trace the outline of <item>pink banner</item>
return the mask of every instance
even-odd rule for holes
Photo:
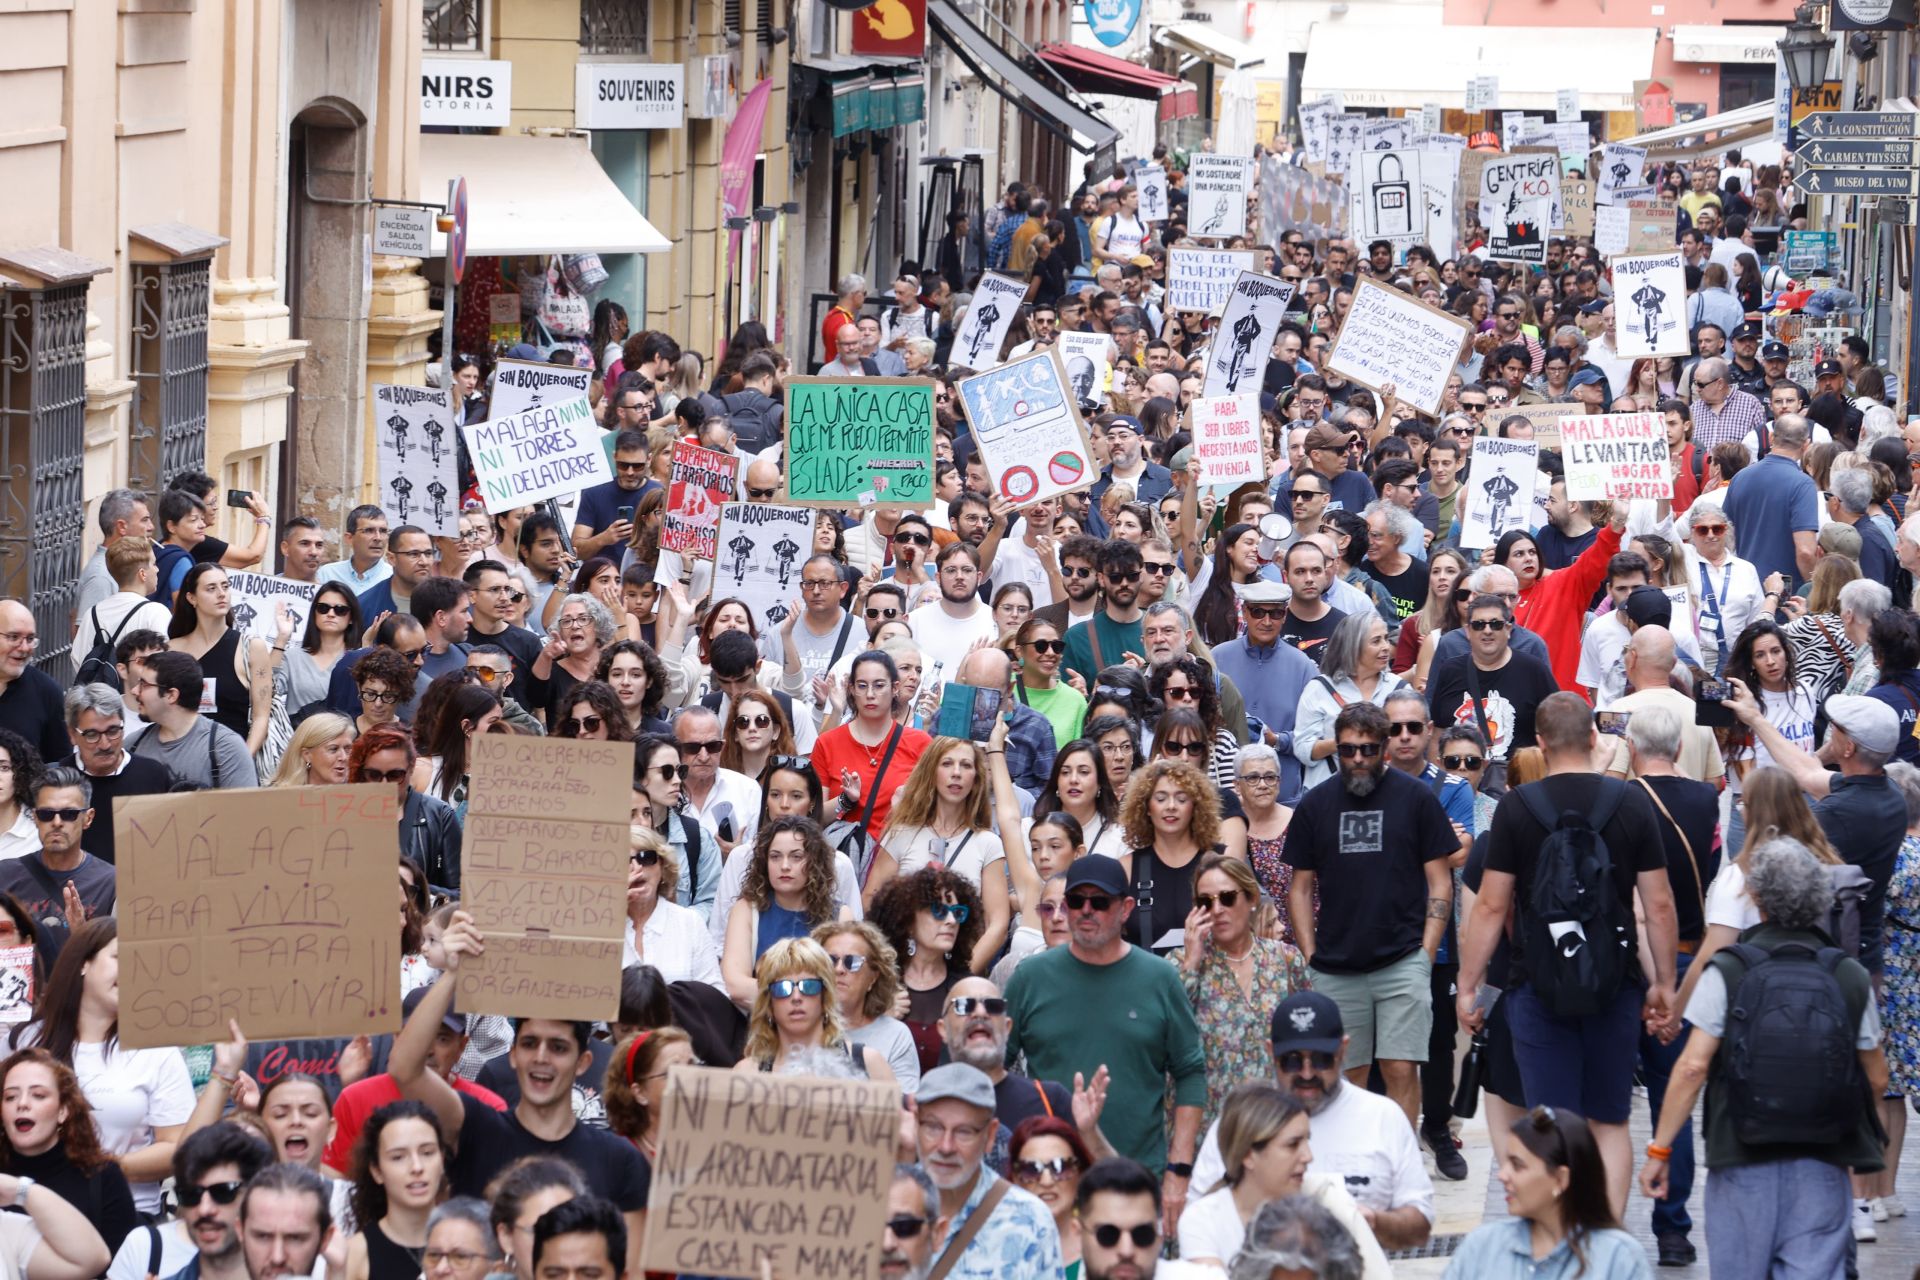
[[[772,85],[769,78],[758,83],[747,94],[726,134],[721,161],[720,187],[724,212],[729,218],[747,215],[755,160],[760,147],[761,134]]]

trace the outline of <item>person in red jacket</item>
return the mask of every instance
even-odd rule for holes
[[[1526,531],[1513,530],[1502,536],[1495,548],[1494,563],[1509,568],[1520,584],[1520,598],[1515,608],[1515,623],[1538,634],[1548,647],[1553,673],[1562,690],[1576,691],[1582,629],[1591,600],[1605,580],[1609,560],[1620,548],[1628,514],[1626,504],[1611,506],[1595,503],[1595,514],[1608,510],[1607,521],[1588,548],[1570,565],[1560,570],[1544,570],[1536,540]]]

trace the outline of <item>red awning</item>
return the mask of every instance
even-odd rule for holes
[[[1037,50],[1038,55],[1078,91],[1154,100],[1178,87],[1191,89],[1181,79],[1108,54],[1068,43],[1057,42],[1044,45]]]

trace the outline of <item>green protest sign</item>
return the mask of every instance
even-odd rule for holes
[[[924,509],[931,505],[934,470],[933,383],[917,379],[794,377],[785,386],[786,431],[781,501],[790,505],[867,508],[888,506]]]

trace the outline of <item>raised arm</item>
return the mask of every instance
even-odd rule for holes
[[[1037,908],[1044,887],[1031,858],[1029,840],[1022,834],[1023,820],[1015,788],[1006,763],[1005,746],[1011,723],[1003,717],[996,722],[987,750],[995,818],[1012,877],[1014,893],[1019,905],[1018,926],[1045,933]]]
[[[430,1106],[454,1146],[464,1124],[465,1113],[461,1098],[448,1082],[426,1064],[441,1023],[452,1007],[455,983],[453,977],[465,956],[477,956],[484,951],[484,940],[467,912],[455,912],[442,939],[447,958],[446,973],[432,985],[394,1039],[388,1062],[388,1072],[404,1097]]]

